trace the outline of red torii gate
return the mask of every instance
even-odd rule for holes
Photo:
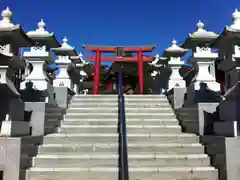
[[[156,46],[140,46],[134,47],[104,46],[97,46],[83,45],[83,46],[86,50],[91,52],[95,52],[97,54],[94,56],[88,56],[85,60],[95,62],[94,79],[93,95],[94,94],[98,94],[99,92],[100,69],[100,67],[101,61],[110,62],[138,62],[138,66],[139,86],[140,94],[143,94],[144,81],[143,72],[143,62],[151,62],[153,57],[149,56],[144,56],[143,53],[146,52],[152,52],[155,47]],[[124,57],[124,52],[131,53],[137,53],[137,56],[131,57]],[[116,53],[116,56],[101,56],[101,53]]]

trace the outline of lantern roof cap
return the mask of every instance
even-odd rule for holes
[[[5,43],[10,44],[14,44],[18,46],[19,47],[28,47],[32,46],[33,42],[27,36],[23,30],[20,24],[16,24],[16,26],[12,21],[12,16],[13,14],[9,7],[8,7],[1,12],[0,27],[0,40],[1,42],[1,38],[5,37],[5,35],[10,36],[15,38],[5,38]]]
[[[235,10],[232,15],[232,24],[230,26],[226,26],[225,29],[228,31],[234,31],[232,32],[240,31],[240,11],[237,10],[239,9],[235,9]]]
[[[224,30],[223,31],[220,35],[211,45],[211,47],[218,48],[224,47],[229,45],[229,43],[233,43],[238,44],[240,43],[240,11],[238,9],[234,9],[236,10],[232,13],[232,24],[228,26],[225,26]],[[230,40],[232,41],[229,41]]]
[[[209,44],[219,37],[219,35],[211,31],[207,31],[204,27],[205,26],[203,22],[200,19],[196,25],[196,31],[192,33],[189,33],[188,37],[187,38],[181,47],[183,48],[190,49],[194,48],[200,45],[204,45]]]
[[[42,44],[40,45],[45,45],[51,48],[59,47],[60,45],[58,41],[57,41],[55,36],[53,32],[51,33],[49,33],[46,29],[45,30],[46,24],[42,18],[37,24],[37,29],[32,31],[27,32],[27,36],[37,43]]]
[[[74,50],[76,49],[68,44],[68,40],[67,37],[65,37],[62,39],[62,43],[61,46],[56,48],[52,48],[52,49],[56,55],[71,56],[76,56],[78,55],[76,51]]]
[[[205,37],[213,38],[217,38],[218,36],[219,35],[211,31],[207,31],[204,27],[205,26],[203,22],[202,22],[200,19],[196,25],[196,31],[192,33],[189,33],[189,37],[194,38],[207,38]]]
[[[83,59],[83,54],[81,51],[79,54],[75,56],[71,56],[70,59],[76,63],[81,65],[79,66],[83,66],[88,64],[90,64]]]
[[[158,67],[158,66],[162,66],[162,65],[167,63],[168,59],[167,57],[163,57],[159,55],[159,54],[158,52],[155,56],[153,61],[148,64],[151,65]]]
[[[163,56],[166,57],[172,57],[170,56],[176,57],[174,56],[178,57],[181,57],[185,54],[187,53],[188,49],[185,49],[177,45],[177,42],[174,38],[172,41],[172,45],[164,50]]]
[[[2,11],[1,14],[2,20],[0,20],[0,28],[13,28],[15,26],[12,21],[12,14],[13,14],[8,6],[7,8]]]

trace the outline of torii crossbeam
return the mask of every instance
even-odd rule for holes
[[[83,45],[83,48],[88,51],[97,53],[96,54],[95,56],[89,56],[85,59],[88,61],[92,61],[95,62],[94,81],[93,94],[98,94],[99,92],[100,67],[101,61],[116,62],[138,62],[138,68],[139,84],[140,94],[143,94],[144,81],[143,72],[143,62],[151,62],[153,57],[149,56],[144,56],[143,53],[147,52],[151,52],[154,50],[155,46],[140,46],[132,47],[112,46],[97,46]],[[125,52],[130,53],[137,53],[137,56],[129,57],[124,57]],[[115,56],[101,56],[102,53],[114,53],[117,55]]]

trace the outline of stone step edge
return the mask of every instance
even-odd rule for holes
[[[135,168],[129,168],[129,171],[132,172],[198,172],[211,171],[215,171],[217,170],[213,167],[207,166],[205,167],[169,167],[151,168],[147,167]],[[69,172],[80,172],[78,171],[87,172],[118,172],[118,168],[111,168],[107,167],[103,168],[104,167],[86,168],[46,168],[32,167],[27,170],[29,173],[29,171],[40,172],[62,172],[60,171]]]
[[[91,109],[90,110],[94,108],[94,109],[101,110],[118,110],[118,107],[103,107],[99,106],[101,107],[70,107],[66,110],[68,111],[69,110],[87,110]],[[145,109],[147,110],[152,109],[150,110],[154,109],[154,110],[158,109],[160,111],[171,110],[173,111],[171,107],[166,107],[162,108],[158,107],[127,107],[126,111],[127,110],[132,110],[141,109],[139,110]]]
[[[81,102],[80,100],[78,101],[71,101],[70,106],[71,104],[78,105],[82,105],[86,104],[90,105],[92,104],[94,105],[100,103],[98,102],[85,101]],[[151,102],[151,105],[167,105],[171,106],[170,105],[168,101],[162,101],[158,102],[154,101],[152,102]],[[140,103],[142,102],[126,102],[126,105],[135,105],[137,104],[142,105],[146,105],[146,103],[144,102]],[[101,104],[115,105],[119,103],[117,102],[119,101],[113,102],[109,101],[111,102],[101,102]],[[147,102],[149,105],[150,103],[150,102]]]
[[[85,95],[81,94],[77,94],[73,96],[118,96],[118,94],[89,94]],[[127,96],[140,96],[138,97],[147,96],[166,96],[163,94],[133,94],[129,95],[124,95]]]
[[[131,102],[132,101],[140,101],[145,102],[152,101],[156,103],[159,102],[159,103],[162,102],[170,102],[167,99],[163,98],[158,99],[154,98],[125,98],[125,101]],[[118,99],[116,98],[81,98],[83,99],[79,98],[74,98],[70,101],[73,102],[82,101],[86,102],[84,101],[91,101],[89,102],[94,101],[114,101],[118,102]]]
[[[162,128],[177,129],[181,129],[181,126],[179,125],[126,125],[128,129],[129,128],[138,128],[143,129],[154,128],[159,129],[157,128]],[[60,128],[70,128],[68,129],[76,128],[80,128],[78,129],[84,128],[82,129],[87,128],[94,128],[92,129],[99,128],[115,128],[119,125],[115,124],[117,125],[62,125],[62,126],[58,128],[62,129]]]
[[[46,148],[50,147],[50,148],[54,147],[65,148],[70,147],[68,148],[87,147],[110,147],[108,148],[114,147],[118,147],[118,143],[81,143],[77,144],[43,144],[38,147],[46,147]],[[203,147],[203,145],[199,143],[183,143],[185,144],[175,143],[170,144],[164,143],[160,144],[152,143],[145,144],[135,143],[137,144],[132,143],[128,143],[128,147],[159,147],[157,148],[166,147],[183,147],[181,148],[188,147]],[[31,146],[33,146],[32,144]]]
[[[135,97],[139,98],[152,97],[167,98],[165,95],[124,95],[124,97],[130,98],[134,97],[132,98],[137,98]],[[118,95],[117,94],[115,95],[74,95],[73,98],[78,97],[80,98],[81,97],[89,98],[94,97],[116,97],[117,99]]]
[[[117,133],[73,133],[69,134],[63,133],[56,133],[52,134],[49,134],[43,137],[117,137],[120,135]],[[148,134],[146,133],[142,134],[132,133],[128,133],[127,136],[130,137],[150,137],[148,138],[155,137],[198,137],[197,135],[193,134],[180,133],[168,134]]]
[[[146,119],[148,118],[143,119],[137,118],[138,119],[130,118],[132,119],[128,119],[127,122],[131,121],[134,122],[134,121],[137,122],[143,121],[144,122],[155,122],[153,121],[158,122],[180,122],[175,118],[171,118],[167,119],[169,118],[159,119]],[[72,119],[68,118],[64,120],[61,121],[64,122],[72,122],[70,121],[77,122],[85,121],[94,122],[106,122],[113,121],[111,122],[116,122],[120,121],[116,118],[117,119],[94,119],[84,118],[80,120],[78,119]],[[57,119],[49,119],[46,121],[60,121],[60,120],[56,118]]]
[[[119,157],[118,153],[109,153],[107,154],[95,153],[93,154],[85,154],[63,155],[65,154],[57,155],[50,154],[52,155],[43,154],[39,154],[35,157],[33,157],[33,161],[35,159],[118,159]],[[205,159],[210,157],[206,154],[191,154],[187,155],[183,154],[130,154],[132,153],[128,154],[128,159],[155,159],[153,160],[160,159],[186,159],[184,160],[193,159]]]
[[[66,114],[64,115],[66,116],[70,115],[73,116],[77,116],[86,114],[101,115],[113,115],[118,114],[117,110],[116,112],[92,112],[88,111],[90,112],[79,112],[77,113],[69,112]],[[175,112],[157,112],[159,113],[153,112],[142,112],[144,113],[138,112],[126,112],[126,115],[157,115],[161,116],[162,114],[162,116],[167,115],[174,116],[172,115],[177,116],[173,113]],[[56,113],[50,113],[52,114],[48,114],[45,116],[58,115],[57,113]]]

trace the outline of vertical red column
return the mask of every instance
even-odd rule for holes
[[[139,93],[142,94],[143,94],[144,81],[143,74],[143,52],[141,51],[140,50],[137,54],[138,65],[138,69],[139,83]]]
[[[95,68],[94,75],[94,81],[93,94],[95,94],[95,95],[99,93],[99,89],[100,75],[100,70],[101,58],[100,60],[101,53],[99,49],[97,49],[96,52]]]

